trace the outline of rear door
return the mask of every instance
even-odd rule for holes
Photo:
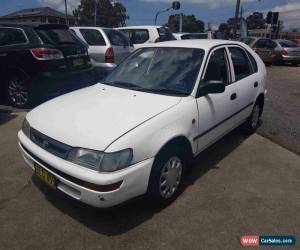
[[[40,25],[35,30],[43,42],[45,46],[58,49],[64,54],[65,60],[66,65],[69,70],[77,70],[85,68],[90,67],[89,63],[89,59],[86,45],[81,41],[69,30],[67,26],[61,25]]]
[[[233,70],[232,72],[233,80],[238,87],[238,91],[237,100],[239,113],[237,113],[236,118],[237,123],[244,120],[250,115],[255,97],[261,83],[260,80],[261,79],[257,73],[257,65],[255,60],[248,51],[248,53],[240,47],[236,46],[231,46],[227,49],[229,49],[230,59]]]
[[[112,48],[113,48],[115,60],[115,63],[118,64],[121,62],[130,54],[131,50],[130,46],[129,41],[125,35],[118,31],[113,29],[103,29],[110,42]]]
[[[79,28],[77,32],[81,37],[87,43],[89,47],[88,48],[89,55],[93,64],[95,65],[106,62],[105,61],[105,54],[106,50],[108,47],[103,35],[101,31],[97,29],[88,28]]]

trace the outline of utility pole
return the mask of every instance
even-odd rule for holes
[[[182,33],[182,28],[183,22],[182,18],[183,20],[183,13],[180,13],[179,19],[180,17],[179,22],[179,33]]]
[[[67,26],[68,24],[68,20],[67,7],[67,0],[65,0],[65,20]]]
[[[240,6],[240,0],[237,0],[236,4],[235,17],[234,25],[233,30],[233,34],[235,38],[236,35],[238,23],[238,21]]]
[[[96,28],[97,22],[97,0],[94,0],[94,25]]]

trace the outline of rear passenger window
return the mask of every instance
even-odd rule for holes
[[[124,47],[129,45],[129,41],[127,39],[125,35],[118,31],[111,29],[104,29],[104,31],[106,34],[112,45],[117,46],[124,46]]]
[[[246,77],[250,75],[252,72],[251,73],[250,63],[246,54],[245,51],[239,48],[235,47],[234,47],[229,48],[229,49],[234,68],[235,76],[235,80],[237,81]]]
[[[13,28],[0,28],[0,46],[14,45],[18,44],[22,44],[27,42],[27,40],[22,30],[21,29]]]
[[[159,36],[159,41],[161,42],[165,41],[176,40],[176,39],[173,35],[167,28],[161,27],[157,29]]]
[[[252,55],[247,51],[246,52],[250,60],[252,66],[253,72],[254,73],[258,71],[258,67],[256,61]]]
[[[104,39],[100,31],[99,31],[95,29],[80,29],[80,31],[83,37],[88,44],[92,46],[105,46],[106,44]]]
[[[226,56],[224,48],[222,48],[214,51],[211,55],[206,71],[203,81],[205,82],[214,81],[221,81],[225,84],[229,83],[228,70]]]

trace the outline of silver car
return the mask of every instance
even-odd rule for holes
[[[293,42],[293,41],[282,39],[278,39],[273,41],[278,45],[275,47],[275,62],[278,63],[282,64],[285,63],[293,63],[291,64],[296,65],[300,64],[300,46]]]
[[[109,72],[125,58],[131,53],[133,49],[130,45],[128,40],[124,34],[114,29],[109,28],[89,27],[70,27],[71,30],[82,40],[88,45],[88,51],[91,61],[93,65],[99,73],[101,77],[105,76]]]

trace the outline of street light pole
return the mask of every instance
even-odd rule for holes
[[[65,0],[65,20],[67,26],[68,24],[68,20],[67,7],[67,0]]]
[[[94,25],[96,28],[97,18],[97,2],[98,1],[94,0]]]
[[[240,7],[240,0],[237,0],[236,4],[235,17],[234,27],[233,31],[233,35],[236,36],[237,29],[238,23],[238,19]]]

